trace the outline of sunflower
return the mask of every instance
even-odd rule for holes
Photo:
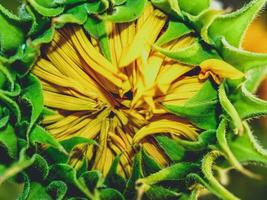
[[[0,143],[3,147],[4,162],[0,158],[0,185],[8,180],[24,182],[24,189],[21,195],[21,199],[56,199],[83,198],[95,200],[119,199],[195,199],[205,187],[212,193],[222,199],[237,200],[238,198],[223,187],[227,171],[234,168],[240,172],[253,178],[259,177],[242,166],[250,162],[267,164],[267,154],[255,140],[247,120],[267,114],[267,103],[252,95],[266,70],[267,55],[245,51],[241,46],[244,34],[256,14],[265,4],[265,0],[255,0],[237,11],[230,13],[224,10],[211,9],[209,0],[188,1],[184,0],[45,0],[28,0],[22,4],[17,16],[0,5]]]

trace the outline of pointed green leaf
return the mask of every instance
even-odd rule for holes
[[[157,163],[142,147],[142,156],[143,170],[144,176],[147,176],[156,172],[160,171],[162,169],[159,163]]]
[[[19,21],[18,17],[14,15],[11,13],[0,4],[0,39],[1,37],[0,44],[0,50],[2,53],[6,53],[11,54],[9,53],[14,53],[20,45],[24,42],[25,38],[25,34],[22,28],[20,27],[22,23],[20,22]]]
[[[125,200],[124,196],[118,191],[114,189],[108,188],[106,189],[104,189],[100,191],[100,199],[107,200]]]
[[[220,103],[227,116],[230,120],[230,121],[234,127],[233,127],[235,132],[238,133],[238,132],[242,132],[242,128],[243,126],[242,121],[236,109],[228,98],[225,89],[225,85],[223,84],[221,84],[219,88],[219,97]]]
[[[161,46],[175,39],[179,38],[192,32],[193,31],[189,28],[183,23],[178,21],[170,20],[167,30],[163,33],[157,41],[156,44],[157,46]]]
[[[252,69],[264,66],[267,64],[267,54],[261,53],[254,53],[239,49],[232,46],[224,39],[223,37],[218,47],[220,53],[224,60],[232,65],[241,71],[246,72],[251,69]]]
[[[227,124],[225,119],[223,119],[220,124],[217,130],[216,137],[217,135],[217,140],[220,147],[220,148],[225,155],[227,159],[231,164],[234,167],[241,172],[249,176],[253,176],[252,175],[249,171],[245,169],[237,159],[231,150],[228,144],[226,133],[227,131]],[[230,134],[229,132],[228,130],[228,134]]]
[[[178,18],[183,18],[182,13],[181,11],[177,0],[151,0],[152,4],[157,8],[161,10],[171,16],[177,19]]]
[[[252,21],[257,15],[257,14],[265,4],[267,0],[254,0],[239,10],[229,14],[225,15],[219,16],[214,20],[210,26],[208,31],[209,35],[215,42],[223,37],[224,37],[229,44],[235,47],[240,47],[243,37],[248,27]]]
[[[135,155],[132,168],[132,173],[127,183],[126,188],[124,192],[124,195],[126,199],[135,199],[137,194],[137,192],[135,188],[137,180],[143,177],[142,167],[142,163],[141,162],[142,158],[141,151],[140,151]]]
[[[32,181],[37,181],[39,182],[45,180],[48,175],[49,171],[49,167],[47,161],[43,157],[38,154],[35,154],[34,157],[34,161],[29,168],[26,169],[26,172]]]
[[[194,124],[199,127],[206,130],[210,129],[214,129],[216,128],[218,124],[217,113],[217,107],[218,101],[217,96],[217,92],[213,85],[212,84],[208,79],[199,92],[182,106],[180,106],[164,104],[165,108],[171,112],[179,116],[184,117],[188,119]]]
[[[180,163],[174,164],[161,170],[160,171],[143,178],[139,178],[136,184],[137,184],[137,187],[141,189],[143,186],[145,190],[150,189],[147,186],[153,185],[159,183],[163,181],[176,180],[181,180],[185,178],[188,174],[195,171],[199,169],[199,165],[194,163],[187,163],[183,162],[185,163]]]
[[[40,4],[35,0],[28,0],[28,1],[35,10],[40,14],[46,17],[52,17],[60,15],[64,11],[64,7],[63,6],[55,7],[46,7]]]
[[[178,0],[180,9],[185,12],[193,15],[197,15],[205,10],[209,8],[210,4],[210,1],[212,0],[196,0],[192,1],[184,0]]]
[[[22,87],[23,87],[22,95],[21,100],[27,104],[22,107],[23,111],[22,112],[24,116],[30,115],[29,118],[29,124],[28,131],[30,131],[32,127],[35,123],[39,117],[42,111],[44,106],[42,88],[39,80],[33,75],[28,75],[23,81]]]
[[[209,145],[214,144],[217,142],[216,139],[216,131],[211,129],[203,132],[199,134],[197,141],[192,141],[184,140],[177,138],[176,137],[176,142],[177,142],[181,145],[188,151],[200,151],[206,149]]]
[[[267,101],[265,101],[261,99],[258,98],[248,91],[245,84],[244,83],[238,91],[236,95],[233,95],[232,99],[231,99],[240,117],[245,120],[246,119],[254,118],[256,117],[263,116],[267,115]]]
[[[208,59],[216,58],[218,59],[219,57],[216,51],[215,50],[201,44],[200,41],[196,40],[194,43],[189,46],[181,49],[177,51],[168,51],[164,49],[157,46],[154,46],[155,49],[165,55],[177,61],[185,64],[197,66],[201,64],[201,62],[202,62]]]
[[[159,145],[164,151],[170,159],[172,161],[176,163],[177,162],[182,161],[185,155],[185,149],[181,146],[175,141],[167,136],[161,136],[159,135],[155,137],[155,138]]]
[[[17,144],[17,137],[14,129],[10,124],[6,124],[8,125],[0,129],[0,145],[4,147],[7,151],[10,157],[12,158],[16,158],[17,156],[18,151]]]
[[[150,187],[148,191],[145,192],[145,197],[150,200],[171,200],[178,199],[178,198],[180,195],[180,193],[178,193],[169,189],[159,186],[154,185]]]
[[[51,182],[47,187],[46,190],[48,194],[53,198],[51,199],[58,200],[63,200],[63,199],[67,192],[67,185],[62,181],[55,181]]]
[[[222,186],[214,176],[212,170],[212,168],[215,163],[216,160],[220,155],[221,157],[221,153],[217,151],[211,151],[213,152],[209,152],[204,158],[202,162],[202,171],[204,175],[208,182],[208,184],[212,190],[211,192],[215,192],[215,196],[216,195],[223,199],[232,200],[236,200],[240,199],[238,198]],[[207,186],[206,184],[205,186]]]
[[[61,27],[65,24],[68,23],[83,24],[86,22],[88,16],[87,11],[87,4],[83,4],[76,6],[69,9],[61,15],[53,19],[57,26]]]
[[[125,189],[126,184],[126,180],[123,178],[117,173],[118,167],[120,160],[120,155],[119,155],[115,157],[108,173],[105,178],[105,185],[107,185],[107,186],[115,189],[121,192]]]
[[[125,4],[118,6],[115,7],[110,15],[103,15],[100,17],[101,19],[110,21],[114,23],[122,23],[136,20],[143,12],[147,2],[147,0],[127,0]]]
[[[0,107],[7,107],[5,108],[9,109],[10,113],[14,117],[15,121],[15,123],[17,123],[21,121],[21,113],[20,109],[18,105],[15,101],[8,97],[0,91]]]
[[[50,167],[49,178],[51,180],[61,180],[65,182],[66,182],[67,185],[73,185],[77,187],[84,195],[90,199],[92,199],[94,198],[89,189],[83,181],[77,179],[77,175],[75,170],[73,168],[66,164],[56,164]]]
[[[37,182],[31,182],[31,188],[30,186],[29,196],[25,199],[28,200],[34,200],[38,199],[49,200],[53,200],[51,196],[47,193],[46,188],[39,183]]]
[[[101,0],[99,1],[87,2],[87,10],[88,14],[97,14],[102,13],[108,9],[110,5],[109,6],[109,1],[107,0]]]
[[[67,153],[63,146],[49,133],[44,129],[41,127],[37,125],[35,125],[29,135],[29,139],[32,144],[36,144],[37,143],[42,144],[49,145],[57,149],[62,152],[67,154]]]
[[[84,25],[85,30],[93,37],[98,40],[100,44],[101,50],[105,57],[109,60],[111,60],[111,55],[110,51],[109,42],[108,36],[106,28],[104,21],[98,19],[93,17],[94,16],[89,16],[87,20]]]
[[[239,162],[246,164],[249,163],[260,163],[266,165],[267,165],[267,151],[261,147],[256,139],[253,135],[247,123],[245,123],[244,126],[245,129],[243,134],[237,137],[233,137],[233,138],[229,140],[229,146],[231,150]]]
[[[255,94],[257,92],[258,88],[264,79],[266,78],[267,74],[267,70],[266,66],[264,66],[260,68],[253,69],[247,72],[246,75],[247,79],[244,86],[247,90],[253,94]]]

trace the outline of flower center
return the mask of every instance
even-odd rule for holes
[[[45,105],[54,112],[45,117],[42,122],[45,128],[59,140],[65,140],[76,136],[93,139],[98,142],[99,146],[87,145],[81,145],[77,147],[81,153],[80,157],[73,153],[71,163],[77,167],[85,157],[90,163],[93,169],[97,169],[106,174],[116,156],[121,154],[119,168],[122,176],[129,176],[132,164],[132,159],[136,151],[136,147],[140,146],[161,165],[167,165],[170,160],[161,148],[154,136],[158,134],[163,134],[174,139],[180,137],[194,140],[197,136],[198,129],[186,120],[169,113],[164,107],[163,103],[181,105],[196,94],[200,89],[203,83],[198,79],[198,74],[188,73],[193,68],[177,62],[168,58],[151,48],[161,34],[168,20],[165,15],[148,4],[143,16],[134,22],[118,24],[105,23],[107,35],[97,40],[87,35],[82,28],[74,26],[68,26],[56,32],[54,39],[44,52],[44,56],[37,63],[33,70],[34,74],[40,78],[43,88]],[[195,40],[191,35],[181,39],[170,42],[163,47],[174,50],[185,47]]]

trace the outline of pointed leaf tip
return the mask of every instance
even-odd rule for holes
[[[224,37],[227,41],[230,44],[235,47],[240,47],[243,37],[248,27],[257,14],[264,6],[266,2],[266,0],[254,0],[239,10],[235,12],[229,14],[218,16],[213,22],[210,26],[208,30],[209,35],[213,40],[216,43],[220,38]]]

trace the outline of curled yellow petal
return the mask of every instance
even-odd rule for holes
[[[235,79],[240,79],[244,77],[244,74],[240,71],[235,68],[231,65],[222,60],[216,59],[209,59],[204,61],[200,64],[201,72],[199,75],[200,80],[201,79],[205,79],[210,75],[211,75],[215,82],[219,84],[224,78]]]

